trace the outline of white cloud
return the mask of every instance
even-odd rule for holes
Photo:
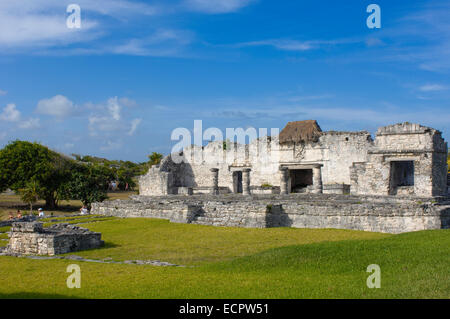
[[[1,90],[0,88],[0,96],[3,96],[7,94],[8,92],[4,90]]]
[[[101,132],[111,132],[118,129],[120,127],[119,123],[112,118],[107,116],[92,116],[88,119],[89,123],[89,127],[90,135],[93,136],[98,136],[100,131]]]
[[[265,46],[271,46],[281,50],[294,51],[305,51],[310,50],[314,48],[312,42],[306,42],[308,41],[303,42],[294,40],[283,40],[274,39],[270,40],[254,41],[242,43],[237,45],[238,47]]]
[[[184,5],[188,10],[210,14],[230,13],[237,11],[242,8],[251,4],[255,0],[185,0]]]
[[[152,16],[157,15],[162,13],[163,8],[155,5],[151,5],[143,1],[113,0],[98,0],[94,1],[90,0],[76,0],[75,3],[79,4],[81,8],[90,11],[120,19],[126,17],[139,14],[139,15]]]
[[[22,0],[18,1],[0,1],[0,46],[4,49],[9,49],[29,47],[51,47],[57,45],[81,42],[87,42],[99,37],[104,32],[99,28],[103,27],[100,22],[94,19],[95,15],[86,14],[87,11],[95,14],[109,16],[119,19],[123,19],[135,15],[154,15],[158,13],[158,9],[143,2],[130,1],[124,0],[77,0],[76,3],[81,6],[82,14],[82,23],[80,29],[71,29],[67,28],[66,23],[67,15],[66,11],[68,3],[57,0]],[[83,19],[83,17],[89,17],[89,19]]]
[[[108,151],[120,149],[122,146],[122,142],[120,141],[111,141],[109,140],[105,143],[107,144],[102,146],[101,145],[100,150],[104,151]]]
[[[13,4],[4,10],[0,6],[0,46],[4,49],[10,49],[28,47],[34,46],[39,47],[46,47],[61,44],[66,44],[79,42],[89,40],[96,37],[90,30],[98,24],[93,21],[85,22],[80,29],[71,29],[67,28],[65,18],[65,10],[58,14],[37,10],[33,12],[28,11],[22,12],[14,10],[17,5],[23,8],[27,7],[18,1],[7,2]]]
[[[110,113],[112,118],[116,121],[119,121],[121,118],[120,112],[121,110],[121,106],[118,101],[118,98],[116,97],[112,98],[111,97],[108,101],[108,109]]]
[[[166,24],[155,21],[156,33],[151,35],[135,38],[126,38],[117,41],[103,42],[103,37],[110,33],[111,26],[109,17],[115,18],[117,23],[129,27],[129,21],[148,16],[177,14],[191,11],[208,14],[231,13],[251,4],[257,0],[180,0],[175,3],[165,4],[161,1],[156,4],[149,4],[142,0],[78,0],[74,2],[81,7],[82,20],[80,29],[70,29],[65,25],[68,15],[66,11],[68,3],[58,0],[28,0],[12,1],[0,0],[0,49],[2,54],[11,54],[22,52],[44,55],[87,55],[118,54],[173,57],[184,56],[182,49],[192,42],[193,32],[182,30],[168,30],[164,28]]]
[[[272,96],[253,98],[239,98],[223,100],[209,100],[203,110],[197,117],[211,118],[215,120],[222,119],[231,119],[235,121],[249,121],[256,123],[260,121],[264,122],[268,119],[284,122],[286,119],[297,120],[313,119],[326,122],[332,128],[343,127],[360,127],[364,129],[368,127],[374,127],[407,121],[430,126],[439,129],[448,126],[448,120],[450,116],[450,109],[445,105],[438,106],[424,102],[419,102],[415,105],[410,105],[406,111],[403,106],[383,101],[374,101],[371,105],[359,106],[354,104],[342,106],[339,102],[328,101],[320,99],[299,100],[290,93],[286,95],[280,94]],[[323,94],[324,98],[329,94]],[[436,117],[436,113],[441,115]]]
[[[25,121],[20,122],[18,126],[23,129],[30,129],[39,128],[40,126],[40,122],[39,118],[31,118]]]
[[[20,111],[17,110],[15,104],[7,104],[6,106],[0,114],[0,120],[11,122],[15,122],[19,121],[21,116]]]
[[[19,110],[18,111],[15,104],[8,104],[3,110],[0,114],[0,120],[17,123],[17,126],[22,129],[31,129],[35,128],[40,127],[40,120],[37,118],[29,118],[29,119],[25,121],[21,120],[21,114]]]
[[[132,99],[126,98],[128,97],[122,97],[124,98],[120,98],[119,101],[120,104],[127,107],[133,107],[137,105],[136,101]]]
[[[88,118],[88,131],[90,136],[97,139],[103,143],[101,147],[101,151],[109,151],[118,149],[123,146],[125,136],[133,136],[142,122],[142,118],[138,117],[130,117],[137,110],[126,105],[135,105],[134,101],[127,98],[118,98],[117,96],[109,98],[106,102],[97,104],[89,103],[85,106],[92,111]]]
[[[118,97],[112,97],[104,104],[94,105],[96,104],[88,104],[87,107],[95,110],[95,113],[90,115],[88,119],[89,123],[89,129],[91,136],[97,136],[101,132],[119,132],[123,130],[122,115],[121,116],[122,106]]]
[[[41,114],[53,116],[59,118],[63,118],[68,116],[74,113],[75,109],[74,103],[66,97],[62,95],[57,95],[47,99],[43,99],[39,101],[37,105],[36,112]]]
[[[450,117],[450,112],[441,109],[430,112],[430,108],[425,111],[420,110],[407,112],[401,110],[390,110],[374,108],[354,108],[340,107],[312,106],[304,105],[302,106],[277,106],[277,108],[239,109],[224,109],[215,111],[204,115],[216,118],[249,119],[258,119],[277,118],[282,119],[291,118],[296,120],[309,119],[323,120],[340,125],[344,123],[355,125],[355,123],[367,123],[379,126],[386,125],[390,123],[398,123],[406,121],[434,126],[438,126],[447,125]],[[437,113],[442,115],[438,117],[434,116]]]
[[[439,84],[427,84],[420,87],[419,86],[419,90],[423,92],[427,92],[442,91],[447,89],[448,88],[444,86]]]
[[[121,40],[121,42],[112,44],[104,44],[102,43],[85,48],[68,48],[41,50],[40,54],[61,56],[84,55],[98,55],[107,54],[126,55],[141,56],[164,57],[186,57],[190,55],[185,52],[190,44],[194,41],[195,36],[194,32],[187,30],[158,29],[152,35],[139,38],[133,38]]]
[[[347,39],[325,40],[315,40],[303,41],[288,39],[271,39],[255,41],[244,42],[231,45],[231,47],[237,47],[235,48],[246,47],[270,46],[275,48],[279,50],[288,51],[306,51],[320,48],[326,46],[357,43],[363,42],[366,40],[356,38],[352,39]]]
[[[193,32],[186,30],[164,29],[159,29],[149,36],[141,38],[135,38],[127,40],[125,43],[114,46],[101,49],[101,51],[114,53],[115,54],[124,54],[142,56],[178,56],[183,49],[189,44],[193,42],[194,36]]]
[[[131,136],[134,134],[139,125],[142,121],[142,119],[138,118],[133,120],[132,119],[131,126],[131,127],[128,133],[127,134]]]

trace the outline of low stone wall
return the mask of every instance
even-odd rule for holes
[[[247,196],[230,194],[226,195],[162,196],[158,197],[142,196],[131,196],[131,200],[118,200],[92,204],[92,213],[120,217],[144,217],[168,219],[173,222],[189,223],[220,226],[249,227],[263,228],[270,227],[323,228],[338,228],[393,233],[397,233],[431,229],[450,228],[450,198],[404,198],[389,196],[361,196],[326,194],[255,195]]]
[[[280,194],[280,187],[276,186],[269,187],[255,186],[251,186],[250,189],[252,194],[258,195],[271,194]]]
[[[26,215],[21,218],[14,218],[10,220],[0,221],[0,227],[11,226],[13,223],[18,222],[30,222],[35,221],[40,218],[40,217],[33,215]]]
[[[87,229],[67,224],[57,224],[45,229],[42,223],[34,222],[18,222],[13,224],[9,235],[10,239],[6,250],[6,254],[31,255],[47,255],[51,256],[76,251],[97,248],[105,244],[101,239],[101,233],[92,232]]]
[[[398,233],[432,229],[450,228],[450,206],[435,205],[430,203],[405,203],[401,204],[397,203],[368,203],[322,202],[318,201],[316,202],[296,203],[286,202],[276,206],[272,213],[268,217],[269,219],[268,223],[271,227],[282,226],[288,226],[298,228],[329,228],[348,229],[369,231],[391,233]]]
[[[323,193],[328,194],[350,194],[350,185],[346,184],[326,184],[324,185],[323,186]]]

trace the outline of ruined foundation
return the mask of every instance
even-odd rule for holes
[[[155,165],[139,179],[139,189],[141,196],[133,196],[131,200],[96,203],[92,205],[92,213],[123,217],[144,217],[161,218],[176,222],[221,226],[258,227],[338,228],[393,233],[449,228],[450,220],[450,198],[448,194],[447,158],[448,148],[440,131],[418,124],[405,122],[378,128],[374,140],[368,131],[352,132],[323,131],[315,120],[288,122],[278,136],[264,136],[245,144],[229,141],[214,141],[205,146],[196,145],[186,146],[182,151],[165,156],[159,165]]]
[[[104,245],[104,241],[100,239],[102,234],[90,231],[88,229],[66,224],[59,224],[53,225],[48,228],[43,228],[43,223],[33,222],[17,222],[12,224],[9,243],[4,253],[14,255],[47,255],[51,256],[61,254],[100,247]]]
[[[398,233],[431,229],[441,229],[450,228],[450,198],[404,198],[385,196],[361,196],[326,194],[294,194],[290,195],[258,195],[246,196],[232,195],[152,196],[132,196],[130,200],[118,200],[92,204],[92,213],[120,217],[144,217],[166,219],[174,222],[221,226],[264,228],[273,227],[320,228],[331,228],[359,230],[392,233]]]

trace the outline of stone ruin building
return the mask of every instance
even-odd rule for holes
[[[5,249],[2,253],[8,255],[45,255],[52,256],[65,253],[101,247],[105,244],[101,238],[101,234],[80,227],[67,224],[56,224],[44,229],[43,224],[39,222],[14,222],[9,233],[9,242]]]
[[[448,147],[438,130],[417,124],[403,123],[378,128],[374,140],[368,131],[352,132],[323,131],[315,120],[288,122],[278,136],[261,137],[246,144],[232,142],[214,141],[205,146],[192,145],[165,157],[160,164],[152,167],[139,181],[140,196],[132,196],[131,200],[95,203],[92,208],[95,213],[125,217],[145,217],[166,218],[172,221],[227,226],[258,227],[273,227],[277,226],[356,229],[396,233],[415,230],[448,228],[450,224],[450,202],[448,196],[447,155]]]
[[[172,160],[172,155],[165,157],[160,165],[152,167],[147,174],[140,179],[140,195],[196,194],[208,192],[253,194],[266,193],[328,193],[372,195],[413,195],[422,197],[447,195],[447,144],[437,130],[417,124],[404,123],[379,128],[374,141],[369,132],[322,132],[316,121],[308,121],[289,122],[276,139],[260,138],[247,145],[232,143],[223,151],[223,142],[213,142],[204,147],[194,145],[183,150],[183,163],[175,164]],[[203,157],[200,163],[193,161],[197,154]],[[233,161],[223,160],[227,155]],[[272,155],[266,154],[269,149]],[[276,142],[278,147],[272,148]]]

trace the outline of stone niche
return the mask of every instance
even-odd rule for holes
[[[346,184],[342,184],[336,183],[334,184],[327,184],[323,185],[323,193],[326,194],[350,194],[350,185]]]
[[[101,238],[101,233],[93,232],[87,229],[67,224],[59,224],[53,225],[47,228],[43,228],[43,224],[38,222],[18,222],[13,224],[9,235],[10,239],[6,249],[6,254],[19,255],[47,255],[51,256],[59,254],[101,247],[105,244]]]

